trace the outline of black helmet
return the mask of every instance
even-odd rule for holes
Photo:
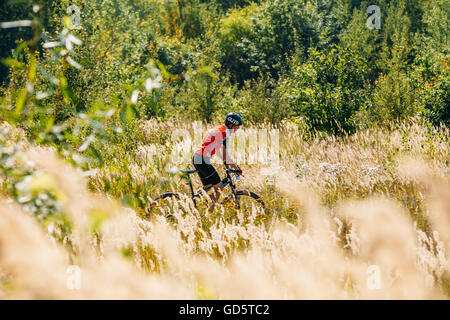
[[[229,124],[240,126],[241,126],[243,122],[242,117],[238,114],[234,112],[231,112],[227,114],[225,118],[225,125],[228,127]]]

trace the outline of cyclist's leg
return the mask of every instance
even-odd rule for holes
[[[218,199],[220,195],[222,188],[221,180],[215,168],[210,164],[210,159],[198,154],[194,154],[193,160],[193,164],[195,168],[199,171],[198,173],[203,185],[205,189],[212,186],[213,188],[213,192],[211,196],[212,204],[209,210],[210,212],[214,209],[215,203]]]
[[[223,189],[222,182],[216,183],[218,184],[213,185],[213,192],[211,197],[212,203],[212,204],[208,210],[210,214],[214,209],[215,205],[219,198],[222,190]]]

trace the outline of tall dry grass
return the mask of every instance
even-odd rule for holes
[[[143,202],[177,184],[178,178],[166,170],[174,166],[167,154],[171,147],[170,134],[174,129],[187,127],[177,123],[159,123],[151,121],[143,124],[142,129],[146,137],[131,155],[122,156],[88,179],[62,160],[50,149],[23,146],[25,155],[35,163],[35,174],[46,175],[62,195],[59,201],[70,225],[70,232],[62,236],[58,226],[47,220],[43,222],[10,200],[3,199],[0,206],[0,297],[6,299],[23,298],[30,299],[103,298],[138,299],[346,299],[449,299],[449,269],[450,205],[448,128],[434,129],[419,123],[401,125],[390,130],[374,129],[360,132],[350,137],[306,137],[294,124],[286,123],[280,130],[280,169],[271,175],[262,174],[267,164],[243,165],[245,177],[240,187],[260,192],[270,208],[271,216],[263,218],[256,208],[244,216],[241,212],[229,217],[221,206],[210,216],[194,208],[188,199],[182,199],[168,209],[174,216],[170,219],[157,215],[148,220],[142,219],[138,211],[125,207],[111,197],[125,194],[128,188],[137,190],[150,183],[152,193],[142,198]],[[73,278],[66,267],[77,264],[81,269],[81,288],[72,290],[68,284]],[[114,186],[105,191],[107,183]]]

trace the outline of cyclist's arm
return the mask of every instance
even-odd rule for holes
[[[223,156],[223,160],[225,164],[230,166],[231,167],[236,170],[240,170],[240,169],[234,162],[229,155],[226,148],[226,141],[224,140],[223,146],[223,150],[222,152]]]
[[[222,156],[223,160],[226,165],[230,165],[234,164],[234,163],[228,153],[226,147],[226,140],[223,141]]]

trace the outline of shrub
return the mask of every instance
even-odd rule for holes
[[[450,75],[445,75],[447,76],[443,76],[434,83],[426,83],[425,87],[422,94],[421,103],[424,109],[424,114],[433,124],[437,125],[442,123],[450,127]]]
[[[332,133],[353,132],[356,128],[355,115],[367,101],[370,95],[365,88],[365,80],[367,76],[367,68],[365,59],[359,56],[349,49],[336,46],[326,52],[320,52],[314,49],[310,49],[308,61],[301,63],[296,58],[291,61],[291,71],[280,83],[280,88],[283,92],[283,97],[287,100],[295,115],[304,117],[310,128]]]

